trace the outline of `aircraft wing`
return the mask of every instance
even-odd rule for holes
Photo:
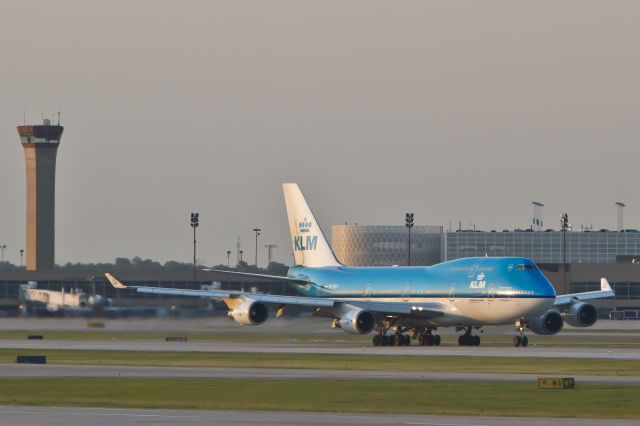
[[[129,288],[141,293],[211,298],[226,299],[249,299],[269,304],[280,305],[289,305],[310,306],[320,308],[328,308],[339,307],[348,305],[366,310],[373,313],[389,315],[404,315],[417,314],[424,317],[433,317],[445,314],[433,304],[420,304],[416,306],[409,303],[395,302],[382,302],[359,300],[341,300],[313,297],[277,295],[219,290],[197,290],[157,287],[137,286],[127,286],[109,273],[105,273],[106,277],[113,286],[120,289]],[[292,280],[300,282],[307,282],[302,280]]]
[[[125,285],[112,275],[108,273],[104,273],[106,277],[113,286],[113,287],[122,289],[127,288],[135,289],[138,293],[160,294],[169,295],[229,299],[249,299],[270,304],[283,305],[287,304],[323,307],[332,307],[334,304],[334,300],[322,298],[276,295],[219,290],[195,290],[159,287],[135,286],[129,286]],[[297,282],[302,280],[293,280]]]
[[[350,305],[375,313],[379,313],[394,316],[406,316],[408,315],[417,316],[421,318],[434,318],[444,315],[444,309],[440,304],[434,303],[422,303],[414,304],[407,302],[384,302],[355,300],[346,300],[335,303],[342,303]]]
[[[308,280],[292,278],[283,276],[250,273],[211,269],[202,269],[205,271],[214,272],[224,278],[229,278],[235,281],[254,282],[284,282],[293,284],[304,285],[309,284]]]
[[[557,297],[554,306],[568,305],[578,301],[607,298],[616,296],[614,292],[606,278],[601,278],[601,291],[594,291],[561,295]]]

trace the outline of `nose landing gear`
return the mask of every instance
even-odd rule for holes
[[[516,322],[516,329],[519,333],[519,335],[513,337],[513,346],[516,347],[528,347],[528,337],[524,333],[525,326],[525,322],[524,317]]]

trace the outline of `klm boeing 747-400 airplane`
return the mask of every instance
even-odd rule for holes
[[[517,257],[487,257],[458,259],[431,266],[355,267],[343,266],[338,262],[297,184],[284,184],[283,188],[295,260],[286,277],[225,271],[215,271],[233,277],[241,276],[248,281],[255,280],[285,282],[295,287],[301,295],[297,297],[214,290],[188,290],[168,288],[132,286],[137,292],[215,298],[224,302],[229,309],[228,316],[243,325],[260,325],[268,319],[270,310],[275,311],[278,318],[284,315],[287,305],[313,306],[315,315],[331,318],[333,327],[352,334],[367,334],[375,331],[373,345],[409,345],[412,338],[422,345],[440,345],[440,336],[434,333],[441,327],[453,327],[462,332],[458,340],[461,346],[476,346],[480,344],[480,336],[472,333],[487,325],[515,324],[517,334],[513,339],[513,345],[527,347],[528,339],[524,332],[527,328],[537,334],[552,335],[561,331],[564,322],[577,327],[590,327],[598,320],[597,309],[588,300],[614,296],[613,292],[606,279],[602,278],[600,291],[557,296],[552,285],[531,260]],[[117,288],[127,287],[107,272],[106,277]]]

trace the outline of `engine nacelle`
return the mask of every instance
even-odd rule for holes
[[[563,312],[564,320],[570,325],[576,327],[589,327],[595,324],[598,318],[598,310],[593,304],[581,302],[570,305],[567,311]]]
[[[561,331],[563,327],[563,320],[562,315],[558,312],[554,310],[550,310],[538,318],[529,322],[528,327],[530,329],[535,333],[541,335],[554,335]]]
[[[375,328],[376,322],[375,316],[371,312],[360,309],[358,310],[352,310],[347,312],[338,319],[335,323],[335,325],[344,331],[351,334],[368,334]]]
[[[102,305],[103,301],[103,300],[102,296],[98,295],[93,295],[95,296],[90,296],[88,299],[88,304],[91,306],[97,306]]]
[[[247,300],[228,312],[228,316],[240,324],[245,325],[259,325],[265,322],[268,318],[269,311],[265,304],[257,301]]]

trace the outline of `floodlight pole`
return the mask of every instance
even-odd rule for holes
[[[411,266],[411,229],[414,225],[414,213],[406,213],[405,218],[405,226],[407,227],[408,231],[408,263],[407,261],[408,266]]]
[[[260,235],[261,229],[257,227],[256,227],[252,229],[255,233],[255,263],[256,269],[258,266],[258,236]]]
[[[196,229],[199,225],[199,213],[191,213],[191,220],[190,224],[193,229],[193,283],[195,289],[196,279]]]
[[[561,216],[561,231],[563,236],[562,243],[563,248],[562,263],[563,268],[562,272],[563,290],[563,294],[567,294],[566,281],[566,233],[568,229],[570,229],[571,225],[568,221],[568,214],[564,212]]]

